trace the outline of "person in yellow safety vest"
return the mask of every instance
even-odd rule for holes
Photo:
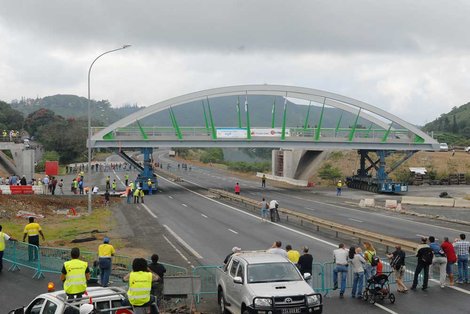
[[[3,140],[6,141],[8,136],[8,132],[5,130],[4,129],[2,133],[3,137]]]
[[[38,252],[36,247],[36,250],[34,246],[40,247],[39,238],[39,236],[41,236],[43,241],[45,241],[45,237],[39,224],[35,222],[34,217],[29,217],[28,219],[29,223],[24,227],[23,242],[27,241],[26,240],[26,237],[28,237],[28,243],[30,244],[28,247],[28,251],[29,261],[36,261],[38,258]]]
[[[112,186],[113,193],[116,193],[117,184],[115,179],[113,179]]]
[[[141,203],[144,204],[144,193],[143,189],[139,187],[139,188],[138,190]]]
[[[148,194],[151,195],[152,195],[152,180],[149,178],[147,182],[148,188],[148,192],[149,190]]]
[[[17,240],[3,232],[2,231],[2,225],[0,225],[0,273],[2,272],[3,266],[3,257],[4,251],[6,246],[5,241],[17,241]]]
[[[150,306],[150,314],[158,314],[158,309],[155,303],[155,296],[151,295],[152,281],[159,281],[159,276],[149,270],[147,262],[144,258],[134,258],[132,265],[132,271],[122,279],[129,282],[129,288],[127,292],[128,299],[124,301],[124,305],[131,305],[135,307],[145,307]]]
[[[337,183],[336,188],[337,192],[336,194],[337,196],[341,196],[341,192],[342,188],[343,185],[341,180],[340,179]]]
[[[103,244],[99,245],[98,250],[99,261],[100,275],[100,283],[102,287],[107,287],[109,282],[109,278],[111,273],[112,267],[112,258],[115,254],[115,250],[113,246],[109,242],[109,237],[105,237],[103,240]]]
[[[125,184],[127,188],[128,185],[129,175],[126,173],[125,178]]]
[[[81,298],[85,292],[87,287],[87,282],[90,278],[90,271],[88,267],[88,263],[79,259],[80,255],[80,250],[76,247],[71,249],[71,260],[64,263],[61,273],[61,277],[60,278],[63,283],[64,290],[67,295],[69,299],[74,298]]]
[[[134,204],[139,203],[139,198],[141,189],[139,186],[138,188],[134,190],[133,194],[134,198]]]

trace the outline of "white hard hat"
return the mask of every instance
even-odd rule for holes
[[[82,314],[89,314],[93,312],[94,308],[95,307],[91,304],[84,304],[80,306],[80,310],[79,313]]]

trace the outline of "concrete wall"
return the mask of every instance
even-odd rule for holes
[[[307,180],[320,165],[322,160],[323,160],[328,156],[328,152],[324,151],[302,150],[272,150],[272,175],[301,180]],[[280,154],[281,153],[283,157],[282,173],[275,170],[280,168]]]
[[[9,174],[15,174],[20,177],[24,175],[26,176],[27,180],[29,180],[34,177],[35,150],[28,147],[23,144],[3,143],[5,145],[0,145],[0,149],[5,150],[10,150],[13,157],[13,161],[8,158],[5,154],[0,154],[0,157],[6,166],[7,164],[10,169],[6,170],[13,173]]]

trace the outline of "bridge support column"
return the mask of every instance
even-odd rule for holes
[[[303,150],[272,150],[272,174],[276,176],[280,176],[290,178],[295,178],[296,173],[298,165],[303,153]]]

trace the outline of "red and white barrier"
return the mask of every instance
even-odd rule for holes
[[[0,194],[5,195],[17,195],[22,194],[20,195],[27,194],[25,195],[32,194],[41,194],[37,192],[36,191],[38,187],[40,192],[42,190],[40,186],[34,186],[28,185],[24,186],[20,185],[0,185]]]

